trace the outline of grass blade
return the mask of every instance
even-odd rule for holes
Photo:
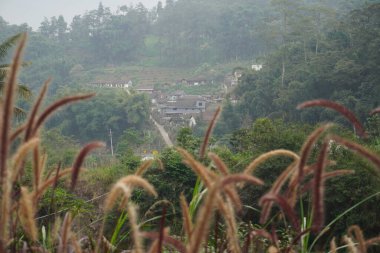
[[[325,226],[323,230],[319,233],[311,244],[308,250],[308,252],[310,252],[311,253],[314,246],[317,241],[329,230],[331,226],[335,223],[341,218],[345,215],[353,210],[362,204],[371,199],[379,195],[380,195],[380,192],[377,192],[373,194],[360,201],[354,205],[349,208],[345,211],[338,215],[338,216]]]

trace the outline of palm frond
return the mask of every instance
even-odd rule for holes
[[[22,98],[23,99],[27,100],[31,98],[32,94],[31,90],[26,86],[21,84],[18,84],[17,88],[17,92],[18,96]]]
[[[6,56],[8,52],[8,50],[16,44],[21,37],[23,33],[19,33],[9,38],[1,44],[0,45],[0,60]]]
[[[24,119],[27,115],[26,111],[19,107],[15,106],[13,109],[13,113],[15,118],[18,120]],[[1,97],[0,99],[0,103],[4,102],[3,101]]]
[[[23,33],[19,33],[9,38],[1,44],[0,45],[0,62],[7,54],[7,53],[11,47],[15,45],[21,37]],[[0,95],[3,92],[5,84],[5,79],[7,74],[10,69],[11,65],[6,63],[2,63],[1,65],[0,63]],[[17,88],[19,97],[26,100],[30,99],[32,95],[32,93],[30,89],[24,85],[18,83]],[[24,117],[22,110],[15,110],[16,117],[18,115],[23,115]],[[24,62],[20,64],[22,65],[20,66],[27,66],[31,64],[28,62]]]
[[[17,93],[19,97],[25,100],[29,100],[32,96],[32,92],[27,86],[20,84],[18,84],[17,87]],[[1,78],[1,72],[0,75],[0,95],[2,95],[4,88],[5,83]]]
[[[0,64],[0,80],[4,80],[7,73],[9,69],[9,67],[2,67]]]
[[[1,63],[3,64],[0,64],[0,69],[9,69],[10,68],[10,64],[5,63]]]
[[[18,107],[14,107],[13,110],[14,115],[16,119],[21,119],[25,118],[27,114],[26,115],[26,110],[25,112],[22,108]]]

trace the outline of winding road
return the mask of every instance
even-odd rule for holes
[[[150,118],[153,122],[159,131],[165,143],[168,147],[172,147],[173,146],[173,142],[170,139],[168,134],[162,125],[161,125],[154,120],[152,116],[150,116]]]

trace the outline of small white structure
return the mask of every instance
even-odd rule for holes
[[[141,160],[142,161],[154,160],[154,156],[152,155],[146,155],[142,157]]]
[[[195,127],[197,123],[196,122],[195,118],[192,116],[191,117],[189,121],[189,127],[191,128]]]
[[[139,87],[141,88],[136,88],[137,93],[138,92],[152,94],[154,91],[154,87]]]
[[[90,86],[102,88],[128,88],[132,86],[132,82],[130,79],[128,82],[124,81],[113,81],[97,82],[89,83]]]
[[[132,82],[130,79],[127,84],[126,82],[124,85],[124,88],[127,88],[132,87]]]
[[[262,69],[263,65],[261,64],[254,64],[251,66],[252,70],[258,71]]]

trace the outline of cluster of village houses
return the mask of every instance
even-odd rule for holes
[[[152,103],[152,116],[160,123],[166,125],[170,124],[173,125],[184,125],[195,126],[197,120],[203,120],[207,121],[211,119],[216,105],[222,101],[221,95],[210,95],[206,94],[202,95],[193,95],[187,94],[182,90],[177,90],[173,92],[165,93],[160,90],[156,90],[153,86],[140,86],[133,89],[138,92],[142,92],[150,95]],[[129,89],[132,84],[129,80],[128,82],[112,82],[92,83],[93,86],[108,88],[122,88]],[[201,79],[187,80],[184,79],[179,81],[182,85],[186,82],[187,85],[205,85],[213,81],[210,81]]]
[[[138,92],[143,92],[149,94],[152,100],[152,116],[160,123],[165,125],[184,126],[189,125],[191,128],[197,124],[197,120],[210,121],[217,107],[223,100],[222,95],[210,95],[206,94],[202,95],[195,95],[185,94],[184,90],[179,90],[169,93],[164,93],[159,90],[155,90],[153,86],[144,86],[140,85],[133,89]],[[92,86],[110,88],[120,88],[129,89],[133,87],[133,82],[130,80],[125,82],[121,81],[91,83]],[[226,75],[222,86],[227,90],[229,88],[237,85],[243,71],[240,69],[236,69],[233,73]],[[208,80],[205,78],[194,78],[192,79],[183,79],[175,81],[172,85],[177,85],[179,84],[193,86],[213,84],[215,80]],[[262,65],[252,65],[252,69],[258,71],[262,68]]]

